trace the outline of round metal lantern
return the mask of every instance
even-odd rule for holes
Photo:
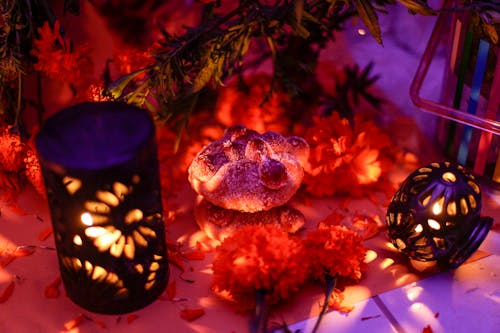
[[[448,162],[426,164],[408,176],[393,197],[388,209],[386,217],[387,230],[389,238],[394,246],[412,259],[420,261],[435,261],[443,268],[456,268],[474,253],[483,241],[492,225],[493,219],[489,217],[481,217],[481,190],[473,175],[469,173],[459,164]]]
[[[113,102],[79,104],[63,110],[47,120],[36,138],[36,144],[40,157],[47,193],[62,281],[70,299],[87,310],[98,313],[115,314],[130,312],[143,307],[154,301],[165,290],[169,274],[164,232],[159,174],[153,122],[147,112],[134,106]]]

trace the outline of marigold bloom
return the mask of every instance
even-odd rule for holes
[[[19,172],[23,167],[23,157],[25,145],[21,140],[20,136],[11,132],[9,127],[0,128],[0,171],[9,172]]]
[[[22,141],[21,136],[11,131],[10,127],[0,127],[0,194],[3,194],[3,199],[7,201],[16,198],[18,194],[26,183],[26,179],[31,183],[39,194],[45,197],[45,188],[39,162],[32,139],[27,142]]]
[[[85,75],[89,75],[92,71],[91,69],[93,65],[90,56],[90,48],[84,45],[77,48],[73,47],[69,39],[65,39],[61,36],[60,29],[60,24],[57,20],[52,29],[47,21],[43,26],[38,29],[39,39],[34,39],[33,44],[32,55],[36,57],[37,61],[34,65],[35,70],[43,72],[50,78],[64,82],[73,83],[79,83],[80,78]]]
[[[307,257],[309,261],[310,275],[315,279],[325,282],[325,275],[333,276],[337,275],[357,281],[361,278],[362,271],[367,268],[364,260],[367,249],[362,243],[362,237],[355,232],[343,226],[324,226],[308,233],[305,243]]]
[[[382,163],[383,155],[392,146],[388,135],[384,132],[371,120],[362,116],[356,116],[354,120],[354,127],[352,128],[347,119],[341,119],[337,113],[333,113],[331,116],[323,118],[313,117],[314,124],[308,130],[305,137],[311,148],[310,152],[309,163],[306,169],[306,175],[304,182],[309,193],[319,196],[331,195],[339,193],[348,193],[354,195],[363,194],[358,185],[370,185],[376,183],[383,173],[382,165],[388,165]]]
[[[288,297],[298,289],[305,281],[307,277],[307,264],[305,258],[304,246],[300,240],[282,231],[279,227],[272,225],[259,226],[254,224],[239,229],[231,236],[226,238],[221,245],[216,248],[213,264],[213,290],[220,292],[227,291],[243,310],[252,310],[255,306],[255,296],[257,291],[265,291],[267,304],[273,304]]]
[[[290,98],[276,82],[271,93],[271,87],[272,77],[267,74],[257,74],[248,77],[246,80],[246,86],[243,88],[235,81],[227,87],[219,89],[219,94],[215,110],[215,116],[218,122],[227,127],[238,124],[241,124],[258,132],[273,131],[283,134],[287,132],[290,126],[290,120],[286,113],[286,111],[290,104]]]

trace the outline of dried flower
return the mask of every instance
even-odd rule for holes
[[[254,308],[256,304],[255,298],[256,292],[264,291],[266,304],[273,304],[288,297],[297,290],[304,282],[307,276],[307,267],[304,247],[300,240],[284,232],[276,226],[270,225],[259,226],[254,224],[239,229],[231,236],[226,238],[221,245],[216,248],[213,264],[213,290],[220,292],[227,292],[238,304],[242,310],[249,310]]]
[[[364,260],[367,249],[362,243],[362,237],[355,232],[343,226],[324,226],[312,231],[308,233],[305,243],[306,250],[309,263],[310,273],[313,278],[325,282],[325,275],[332,276],[339,276],[348,278],[357,281],[361,278],[361,272],[367,268]]]

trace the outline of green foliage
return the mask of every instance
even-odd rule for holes
[[[195,26],[186,28],[184,33],[174,36],[165,31],[154,54],[154,62],[147,67],[138,69],[109,84],[106,92],[108,96],[151,109],[160,121],[174,121],[183,124],[195,108],[200,94],[224,84],[229,77],[242,74],[244,70],[269,61],[273,68],[273,82],[269,96],[277,82],[283,85],[292,98],[305,98],[314,88],[314,75],[320,51],[334,38],[334,33],[342,29],[347,19],[357,15],[377,42],[383,43],[377,14],[388,12],[388,7],[398,3],[406,6],[411,14],[432,15],[437,13],[427,5],[427,0],[241,0],[226,10],[220,4],[232,2],[216,0],[203,5],[201,22]],[[21,95],[24,75],[32,72],[33,60],[30,53],[37,30],[46,20],[52,24],[56,21],[49,0],[3,0],[0,5],[0,117],[9,124],[16,123],[21,109],[28,103],[43,110],[42,101],[26,101]],[[498,46],[500,21],[500,3],[496,0],[463,0],[463,7],[473,12],[479,32]],[[79,14],[80,0],[64,0],[64,13]],[[370,81],[362,75],[355,77],[365,83]],[[350,85],[349,89],[363,89]]]
[[[384,11],[384,6],[396,4],[393,0],[304,0],[270,1],[242,0],[232,11],[224,12],[215,1],[204,5],[203,19],[197,26],[187,28],[184,34],[175,37],[164,31],[160,50],[153,54],[156,60],[154,64],[147,68],[146,89],[153,93],[159,103],[152,111],[160,118],[175,119],[186,111],[177,108],[181,106],[185,108],[184,100],[192,98],[207,87],[217,87],[233,74],[240,73],[251,66],[246,57],[252,44],[252,59],[258,59],[254,65],[266,60],[271,60],[274,68],[274,82],[280,80],[292,96],[304,92],[300,82],[305,77],[294,74],[301,73],[307,77],[313,72],[320,51],[333,36],[334,32],[342,29],[343,23],[349,18],[358,14],[377,41],[381,43],[382,39],[376,11]],[[110,85],[110,94],[116,98],[127,99],[128,94],[135,89],[134,81],[127,76]],[[413,13],[429,15],[435,13],[421,0],[400,0]],[[291,46],[301,44],[302,49],[291,50]],[[308,58],[304,58],[303,54],[312,55]]]
[[[55,21],[55,17],[51,10],[49,0],[2,0],[0,3],[0,116],[3,121],[11,125],[17,126],[19,122],[19,116],[24,103],[29,103],[40,109],[43,108],[41,101],[25,101],[22,97],[22,91],[24,76],[32,71],[32,64],[33,60],[30,53],[38,28],[42,26],[44,22],[49,21],[52,25]],[[73,14],[78,14],[79,6],[78,7],[79,0],[65,0],[65,10]]]

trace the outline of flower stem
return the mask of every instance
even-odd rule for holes
[[[267,316],[265,306],[265,290],[256,290],[256,304],[255,311],[253,315],[250,320],[250,333],[265,333],[267,329]]]
[[[325,297],[323,305],[314,327],[311,333],[315,333],[319,327],[320,324],[322,319],[328,308],[329,299],[331,296],[335,288],[337,277],[337,275],[332,276],[328,274],[325,277],[326,282]]]

